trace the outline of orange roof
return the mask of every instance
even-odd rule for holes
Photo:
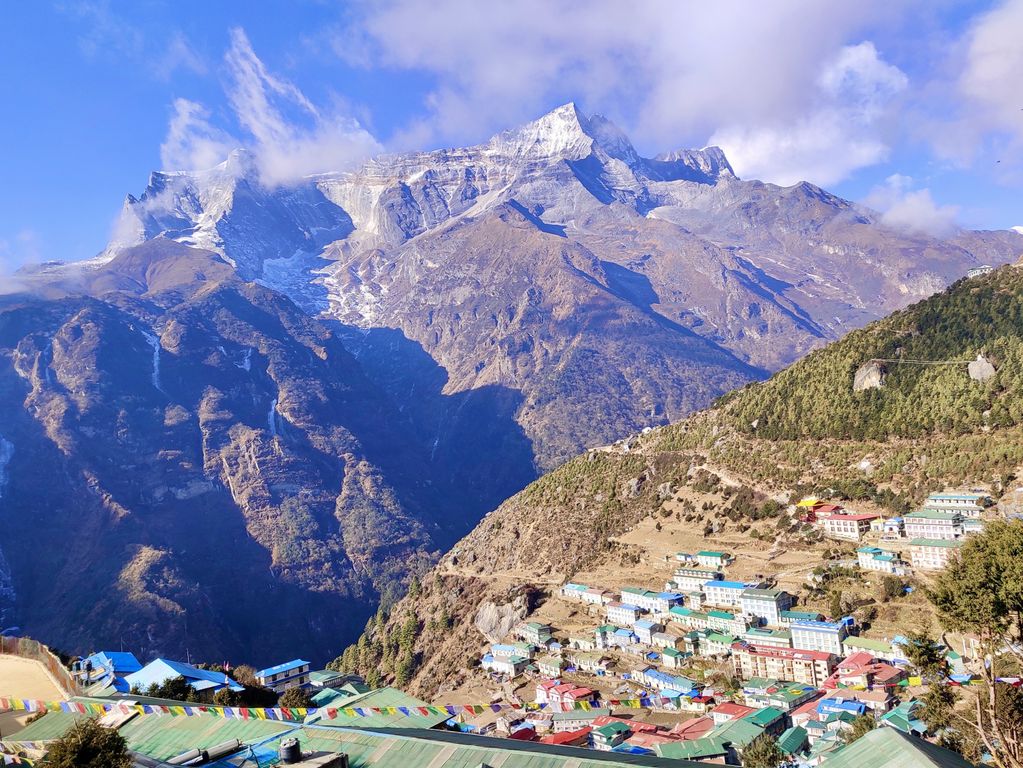
[[[546,735],[540,739],[540,743],[559,745],[573,745],[582,743],[587,740],[591,727],[588,726],[581,729]]]
[[[678,724],[671,729],[669,733],[674,735],[683,740],[694,740],[702,737],[715,727],[715,724],[711,717],[705,715]]]

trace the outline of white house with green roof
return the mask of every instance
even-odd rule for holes
[[[905,536],[910,539],[956,539],[962,537],[962,516],[959,512],[930,510],[924,509],[905,515],[903,519],[905,532]]]
[[[848,656],[858,652],[864,651],[881,660],[894,661],[904,657],[888,640],[879,640],[851,635],[842,640],[842,649],[844,654]]]
[[[940,570],[944,568],[964,542],[957,539],[936,539],[916,538],[911,540],[909,545],[911,562],[915,568],[922,570]]]
[[[858,564],[861,569],[893,575],[906,575],[909,565],[901,559],[900,553],[883,550],[877,547],[869,546],[857,549],[857,558]]]
[[[963,491],[952,491],[931,494],[924,503],[924,509],[929,510],[949,512],[957,512],[968,518],[978,518],[986,507],[992,503],[989,495],[983,492]]]
[[[776,625],[780,623],[780,616],[782,611],[788,610],[792,607],[794,600],[792,595],[782,590],[755,588],[749,588],[740,593],[740,606],[743,613],[765,619],[767,623]]]
[[[696,553],[695,559],[698,564],[707,567],[719,569],[723,568],[730,564],[734,558],[729,553],[717,551],[701,551]]]

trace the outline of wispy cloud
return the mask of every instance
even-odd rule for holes
[[[188,170],[206,168],[224,159],[231,146],[244,146],[252,151],[262,183],[273,186],[290,182],[311,174],[344,169],[382,150],[381,145],[355,118],[344,112],[341,103],[328,110],[317,106],[294,84],[270,71],[255,52],[244,30],[237,28],[230,33],[230,45],[224,59],[227,76],[226,96],[240,130],[236,138],[210,123],[210,113],[203,105],[184,99],[177,99],[161,154],[165,168]]]
[[[161,146],[161,161],[164,168],[172,170],[200,170],[209,168],[223,161],[229,152],[238,145],[238,141],[209,121],[210,113],[203,105],[183,98],[179,98],[174,101],[173,112],[165,139]]]
[[[23,288],[23,283],[14,273],[19,268],[27,264],[38,263],[41,259],[40,239],[37,233],[29,228],[24,228],[9,237],[0,237],[0,295],[15,292]]]
[[[940,205],[934,201],[929,188],[916,188],[913,178],[899,174],[895,174],[888,177],[885,183],[874,188],[864,200],[865,204],[881,212],[883,223],[893,228],[916,234],[924,234],[941,237],[953,233],[957,227],[955,223],[961,209],[952,205]]]

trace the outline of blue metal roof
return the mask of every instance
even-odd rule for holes
[[[810,620],[799,620],[791,623],[790,627],[794,630],[800,628],[811,630],[826,631],[839,631],[843,625],[839,622],[818,621]]]
[[[200,669],[186,663],[158,658],[146,665],[141,669],[129,675],[125,679],[129,686],[137,686],[144,691],[152,684],[160,684],[179,676],[184,678],[192,688],[198,691],[213,688],[230,687],[238,692],[245,689],[235,681],[223,673]]]
[[[721,580],[713,580],[705,583],[704,587],[717,587],[729,589],[735,589],[744,590],[748,587],[745,583],[741,582]]]
[[[94,669],[101,667],[106,670],[119,674],[130,674],[141,669],[142,665],[132,652],[115,652],[101,651],[93,654],[85,659],[86,662],[92,662]]]
[[[304,666],[307,666],[311,663],[300,658],[255,672],[255,677],[266,677],[284,672]]]

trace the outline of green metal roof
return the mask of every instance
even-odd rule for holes
[[[118,730],[127,741],[130,749],[159,760],[166,760],[194,748],[205,748],[236,738],[246,744],[254,744],[294,730],[296,725],[272,721],[231,719],[208,716],[183,717],[150,715],[134,717]]]
[[[975,768],[974,764],[967,761],[960,755],[920,739],[905,735],[891,728],[881,727],[869,732],[855,742],[839,751],[822,764],[827,768]]]
[[[774,707],[765,707],[754,712],[741,719],[743,719],[763,728],[767,727],[777,720],[786,716],[784,711]]]
[[[59,712],[50,712],[39,719],[29,724],[21,730],[3,734],[4,741],[46,741],[59,738],[77,721],[81,719],[87,719],[90,715]]]
[[[955,548],[961,547],[965,543],[961,540],[947,539],[928,539],[918,538],[910,541],[910,546],[923,546],[932,547]]]
[[[684,760],[704,758],[712,758],[727,754],[728,750],[723,740],[713,737],[705,737],[701,738],[679,742],[657,743],[655,749],[661,757],[677,760]],[[677,766],[683,763],[676,763]]]
[[[787,755],[792,755],[803,750],[808,740],[808,735],[806,729],[800,726],[793,726],[788,729],[779,736],[777,743],[780,750]]]
[[[955,512],[947,512],[925,509],[904,515],[904,519],[921,519],[944,520],[952,520],[961,516]]]
[[[735,747],[741,749],[749,744],[758,737],[764,733],[764,728],[746,718],[727,721],[710,732],[707,738],[714,738],[726,743],[730,743]],[[778,709],[773,712],[780,712]]]
[[[861,648],[867,650],[890,653],[893,649],[891,643],[873,639],[856,636],[848,636],[843,640],[843,644],[853,648]]]

